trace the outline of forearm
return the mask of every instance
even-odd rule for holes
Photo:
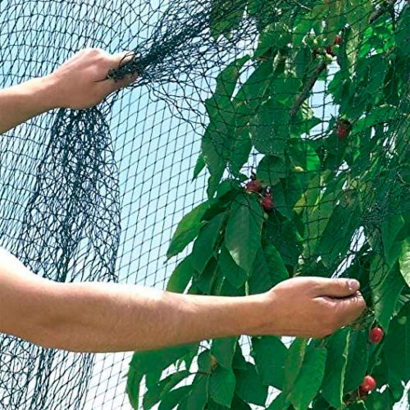
[[[33,79],[24,83],[8,88],[0,90],[0,134],[5,132],[30,119],[54,108],[53,99],[53,85],[51,77],[46,77]]]
[[[147,350],[179,345],[207,339],[253,333],[261,319],[261,301],[258,295],[243,297],[223,297],[184,295],[136,286],[96,283],[80,283],[78,284],[61,284],[48,311],[53,313],[52,329],[47,333],[49,338],[45,343],[49,347],[81,352],[111,352]]]

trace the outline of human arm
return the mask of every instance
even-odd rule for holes
[[[81,109],[90,107],[98,103],[114,91],[127,85],[136,80],[137,76],[129,76],[117,82],[106,78],[109,68],[117,68],[121,62],[129,61],[131,57],[130,53],[122,53],[111,55],[99,49],[84,49],[76,54],[55,71],[44,77],[35,78],[23,83],[4,89],[0,90],[0,134],[36,116],[56,108],[66,108]]]
[[[323,337],[352,322],[363,310],[365,306],[363,299],[350,289],[346,280],[334,280],[318,278],[297,278],[286,281],[263,294],[240,297],[231,297],[184,295],[138,286],[101,283],[58,283],[41,278],[33,274],[8,252],[0,249],[0,331],[20,337],[47,348],[55,348],[78,352],[110,352],[148,350],[185,344],[207,339],[227,337],[244,334],[251,335],[293,335],[311,337]]]

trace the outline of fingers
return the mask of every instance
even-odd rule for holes
[[[355,295],[359,289],[360,285],[358,281],[354,279],[319,279],[315,290],[319,293],[318,296],[325,296],[333,298],[344,298]]]
[[[121,66],[134,59],[136,54],[132,51],[124,51],[126,52],[122,52],[114,54],[110,56],[110,63],[112,64],[112,68],[117,68]]]
[[[339,299],[324,297],[328,302],[331,306],[329,308],[333,310],[334,317],[339,327],[347,326],[356,320],[363,312],[366,308],[366,303],[360,292],[356,292],[353,296],[347,297],[348,298]]]

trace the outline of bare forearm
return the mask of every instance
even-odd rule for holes
[[[53,108],[54,108],[52,87],[53,88],[51,77],[43,77],[34,79],[12,87],[0,90],[0,134],[5,132],[22,123]]]
[[[62,284],[49,309],[55,314],[53,329],[49,332],[48,347],[59,348],[72,351],[91,352],[110,352],[147,350],[190,343],[202,340],[252,333],[257,327],[260,320],[261,302],[258,296],[240,297],[223,297],[184,295],[143,287],[112,284],[92,283],[81,283],[79,284]]]

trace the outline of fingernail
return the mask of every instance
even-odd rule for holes
[[[357,291],[360,287],[360,283],[356,280],[349,280],[348,283],[349,288],[353,293],[353,291]]]

